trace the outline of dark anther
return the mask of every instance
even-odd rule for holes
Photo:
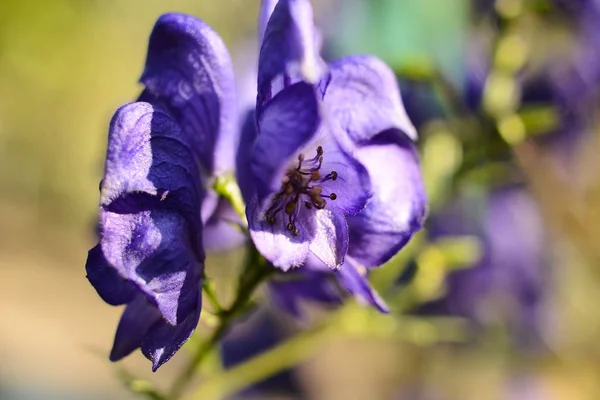
[[[313,206],[312,205],[310,202],[305,202],[305,207],[308,209],[312,209]]]
[[[301,162],[303,162],[305,159],[305,155],[302,153],[301,152],[298,156],[298,160]]]
[[[330,199],[332,200],[336,200],[337,196],[335,193],[331,193],[329,196]]]
[[[288,223],[286,227],[288,231],[292,231],[291,232],[295,230],[296,229],[293,223],[289,222],[291,223]]]
[[[317,149],[317,154],[318,156],[322,156],[324,152],[322,146],[318,146]]]
[[[275,216],[267,215],[266,219],[268,223],[272,225],[275,224],[276,220],[276,217]]]
[[[329,175],[331,179],[335,181],[337,179],[338,175],[336,171],[331,171],[331,173]]]

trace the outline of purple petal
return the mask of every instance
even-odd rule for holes
[[[233,168],[234,162],[234,152],[238,139],[237,103],[235,97],[234,73],[229,55],[225,46],[218,34],[202,21],[191,16],[180,14],[165,14],[158,19],[150,37],[145,69],[140,81],[147,87],[143,99],[165,107],[181,127],[188,139],[192,149],[197,155],[207,174],[219,174]]]
[[[314,302],[335,305],[341,304],[342,295],[341,291],[332,278],[330,271],[310,271],[304,268],[302,272],[288,273],[280,278],[271,279],[269,282],[269,293],[275,305],[280,309],[294,316],[299,318],[303,317],[302,303],[307,302]]]
[[[259,13],[258,29],[259,43],[262,44],[265,33],[267,26],[267,24],[274,10],[274,9],[278,2],[278,0],[262,0],[261,3]]]
[[[406,114],[393,71],[383,61],[371,56],[352,56],[338,60],[330,65],[330,77],[325,90],[324,101],[327,109],[331,116],[332,129],[337,135],[348,135],[353,142],[359,143],[370,139],[381,132],[393,128],[398,129],[412,139],[416,139],[417,132]]]
[[[337,196],[335,200],[329,200],[328,204],[342,211],[347,215],[351,215],[359,213],[366,205],[372,194],[371,184],[368,171],[365,167],[352,156],[342,149],[336,144],[334,140],[327,140],[323,142],[324,154],[324,162],[320,170],[321,176],[325,177],[335,171],[337,178],[334,180],[328,180],[321,184],[325,192],[329,194],[333,193]]]
[[[156,307],[149,302],[146,296],[139,294],[126,308],[120,320],[116,333],[113,346],[110,355],[110,360],[114,362],[122,359],[141,346],[143,339],[152,326],[161,320],[161,316]]]
[[[315,219],[316,225],[315,234],[310,243],[309,250],[321,261],[331,269],[338,269],[344,261],[344,258],[348,249],[348,228],[346,219],[341,211],[329,208],[315,211]]]
[[[373,289],[368,281],[366,274],[366,271],[360,272],[359,271],[355,261],[348,257],[346,262],[335,274],[342,286],[346,288],[360,303],[371,305],[383,313],[388,313],[389,309],[387,305],[377,292]]]
[[[121,276],[135,284],[154,301],[164,318],[174,325],[186,317],[193,309],[203,266],[203,255],[196,254],[192,248],[189,235],[190,229],[187,221],[175,212],[160,210],[150,210],[132,214],[120,214],[102,211],[102,232],[100,244],[104,256],[108,262]]]
[[[255,112],[252,111],[247,113],[242,129],[239,146],[236,159],[236,178],[241,192],[244,199],[247,199],[251,197],[255,189],[253,181],[254,180],[250,166],[252,151],[258,134],[256,125]]]
[[[190,149],[186,138],[181,132],[177,124],[168,116],[159,110],[154,109],[150,104],[138,102],[126,105],[117,110],[111,122],[109,134],[104,178],[101,185],[101,207],[117,213],[128,213],[155,207],[172,207],[178,209],[192,219],[197,219],[201,195],[201,183],[197,161]]]
[[[259,252],[276,267],[280,268],[286,271],[291,268],[300,266],[306,259],[309,253],[309,241],[312,233],[314,233],[314,227],[307,225],[301,225],[297,236],[292,235],[286,228],[286,224],[283,218],[278,218],[275,224],[268,223],[265,219],[263,208],[255,195],[251,199],[247,200],[247,207],[246,212],[248,220],[250,233],[252,239]]]
[[[121,305],[130,302],[136,295],[135,285],[131,282],[125,279],[113,268],[107,262],[102,252],[100,245],[97,245],[89,251],[86,266],[87,278],[94,287],[102,299],[110,305]]]
[[[191,336],[195,329],[199,320],[201,308],[201,297],[199,293],[196,299],[195,308],[185,320],[175,326],[162,321],[154,325],[148,332],[141,344],[142,351],[145,356],[152,361],[153,365],[152,370],[155,371],[162,365],[168,361],[183,345]]]
[[[274,97],[265,109],[258,121],[258,136],[250,160],[252,173],[256,179],[258,194],[261,201],[267,196],[279,191],[284,173],[293,161],[293,157],[298,154],[299,150],[311,140],[317,133],[320,120],[317,100],[312,86],[306,83],[301,82],[287,88]]]
[[[376,267],[386,262],[402,248],[417,230],[422,227],[426,209],[426,198],[416,153],[408,139],[394,131],[390,131],[373,140],[371,145],[362,147],[356,150],[356,155],[369,171],[373,188],[373,197],[364,210],[356,216],[349,216],[350,239],[349,254],[361,264],[367,267]]]
[[[308,0],[280,0],[275,7],[267,25],[259,56],[258,81],[258,94],[257,109],[259,116],[265,102],[271,98],[271,86],[275,77],[284,76],[288,78],[297,77],[315,83],[320,79],[327,67],[318,54],[318,43],[313,22],[312,8]]]

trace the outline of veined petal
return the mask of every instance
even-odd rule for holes
[[[230,57],[224,44],[216,32],[202,21],[192,16],[172,13],[161,16],[156,23],[150,37],[145,69],[140,80],[147,87],[142,99],[166,107],[169,113],[181,127],[194,151],[208,175],[219,174],[233,168],[238,138],[237,103],[235,97],[234,74]]]
[[[257,115],[261,113],[263,104],[271,98],[271,84],[276,77],[283,76],[288,78],[297,77],[315,84],[322,77],[327,67],[319,55],[317,35],[314,26],[312,8],[308,0],[280,0],[275,7],[267,24],[259,56]]]
[[[125,105],[118,110],[112,120],[110,126],[104,178],[101,184],[101,196],[100,203],[103,208],[118,213],[129,213],[156,207],[171,207],[179,210],[192,220],[198,218],[201,195],[201,183],[197,160],[190,149],[187,139],[173,120],[166,114],[147,103],[139,102]]]
[[[166,115],[146,103],[132,103],[118,110],[111,123],[104,180],[101,186],[100,247],[91,251],[88,262],[88,276],[99,292],[106,292],[106,288],[101,287],[107,279],[116,276],[133,285],[153,302],[166,320],[174,326],[187,317],[193,308],[198,291],[198,283],[203,269],[204,253],[202,246],[202,224],[200,214],[201,184],[196,160],[178,126]],[[116,302],[115,293],[104,293],[103,297]],[[115,273],[107,273],[107,269],[113,269]]]
[[[110,265],[124,278],[133,283],[154,302],[165,319],[174,326],[188,316],[194,306],[203,265],[204,255],[195,253],[190,240],[191,229],[186,220],[179,213],[168,210],[147,210],[132,214],[121,214],[104,211],[102,213],[100,245],[104,256]]]
[[[312,85],[300,82],[285,89],[272,99],[258,119],[258,137],[252,152],[250,163],[251,170],[256,180],[258,197],[262,201],[269,195],[278,191],[281,186],[281,180],[285,172],[292,162],[292,158],[297,155],[300,149],[316,136],[320,122],[317,99]]]
[[[338,269],[342,264],[348,248],[348,228],[346,219],[341,211],[331,207],[321,210],[315,211],[315,221],[316,223],[315,234],[310,243],[309,250],[321,261],[331,269]]]
[[[161,320],[150,329],[142,342],[141,346],[143,354],[153,362],[152,370],[155,371],[172,357],[191,336],[198,324],[201,310],[201,296],[198,292],[194,310],[180,323],[174,326]]]
[[[339,271],[335,272],[336,276],[343,287],[347,290],[361,303],[371,305],[383,313],[388,313],[389,309],[386,303],[377,292],[371,286],[369,282],[365,271],[360,271],[355,261],[348,257],[346,262]]]
[[[114,362],[122,359],[141,346],[141,344],[148,331],[157,323],[161,320],[161,315],[154,305],[153,306],[144,295],[139,294],[132,302],[128,304],[119,322],[110,356],[110,360]]]
[[[369,172],[373,189],[373,196],[364,210],[357,215],[347,217],[350,231],[349,255],[366,267],[376,267],[386,262],[404,246],[416,231],[422,227],[426,210],[426,198],[416,153],[408,139],[394,131],[388,131],[371,141],[371,145],[358,148],[355,154]]]
[[[347,135],[355,143],[366,141],[383,131],[394,128],[402,132],[413,140],[417,139],[417,132],[407,116],[393,71],[382,61],[372,56],[352,56],[338,60],[330,65],[330,75],[326,83],[325,94],[323,100],[330,117],[333,131],[337,135]]]

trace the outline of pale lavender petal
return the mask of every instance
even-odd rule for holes
[[[321,261],[331,269],[338,269],[342,264],[348,248],[348,228],[346,219],[341,211],[330,208],[315,211],[315,224],[316,222],[315,234],[310,243],[309,250]]]
[[[386,262],[400,250],[423,224],[427,205],[425,193],[417,155],[411,143],[407,138],[395,131],[388,131],[374,139],[369,146],[360,147],[356,151],[356,155],[369,172],[373,189],[373,196],[365,209],[357,215],[348,217],[350,237],[349,255],[366,267],[376,267]]]
[[[251,238],[259,252],[276,267],[280,268],[285,271],[303,264],[309,253],[309,241],[314,231],[314,227],[307,224],[299,225],[299,235],[292,235],[286,228],[286,222],[280,216],[274,224],[268,223],[265,218],[263,206],[262,208],[256,196],[246,201],[247,205],[246,212],[248,220]]]
[[[338,60],[330,65],[330,76],[325,88],[324,102],[329,113],[333,131],[337,135],[348,135],[353,142],[359,143],[370,139],[381,132],[393,128],[398,129],[413,140],[417,138],[417,132],[406,114],[393,71],[382,61],[372,56],[352,56]]]
[[[237,104],[233,70],[230,58],[224,43],[215,31],[202,21],[192,16],[172,13],[163,15],[159,18],[150,36],[146,66],[140,81],[147,87],[142,98],[167,109],[186,134],[192,149],[197,155],[207,175],[223,173],[233,168],[238,138]]]

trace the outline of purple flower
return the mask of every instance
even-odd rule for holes
[[[192,150],[186,136],[171,117],[147,103],[139,102],[126,105],[117,111],[110,125],[104,178],[101,185],[100,216],[100,239],[98,245],[90,250],[86,265],[87,277],[104,301],[112,305],[128,304],[119,324],[110,357],[112,361],[121,359],[139,347],[152,362],[154,371],[170,358],[189,337],[197,325],[201,307],[200,281],[204,265],[204,253],[202,243],[202,224],[199,205],[203,194],[196,155]]]
[[[101,187],[99,244],[90,251],[86,267],[88,278],[104,301],[112,305],[128,304],[119,324],[110,358],[115,362],[139,347],[152,362],[154,370],[170,359],[189,337],[197,325],[201,308],[201,281],[204,265],[204,244],[215,248],[226,247],[241,236],[224,218],[235,218],[229,206],[211,190],[207,190],[213,177],[233,170],[238,137],[237,112],[232,69],[228,53],[218,35],[202,21],[186,15],[166,14],[158,19],[150,37],[146,66],[140,82],[146,86],[138,102],[127,105],[118,110],[111,122],[104,178]]]
[[[508,325],[519,343],[530,343],[540,327],[541,310],[544,282],[543,268],[545,263],[543,229],[541,218],[534,202],[525,191],[517,187],[507,187],[493,192],[482,203],[482,199],[464,198],[454,203],[440,214],[431,218],[431,233],[434,238],[450,235],[475,235],[482,240],[484,252],[481,260],[473,267],[451,273],[447,278],[446,294],[443,298],[420,307],[418,313],[454,315],[468,318],[479,325],[503,323]]]
[[[182,131],[188,138],[191,148],[197,155],[200,165],[203,187],[211,188],[214,177],[234,171],[235,155],[239,140],[239,123],[233,70],[228,52],[220,37],[208,25],[194,17],[181,14],[166,14],[159,18],[150,36],[145,68],[140,81],[146,86],[138,100],[149,102],[169,114],[179,125]],[[223,250],[241,243],[243,236],[235,226],[237,218],[226,201],[222,199],[211,189],[207,189],[202,204],[202,218],[205,225],[205,245],[208,250]]]
[[[312,74],[305,71],[322,71],[322,62],[315,52],[314,31],[307,1],[279,1],[267,26],[259,64],[257,119],[256,128],[248,124],[241,141],[256,142],[249,158],[249,173],[239,179],[246,182],[242,188],[248,204],[247,212],[252,237],[258,249],[275,265],[285,270],[304,264],[291,278],[271,284],[275,298],[287,309],[297,314],[298,299],[305,298],[327,302],[339,300],[341,294],[346,291],[383,311],[388,309],[366,280],[366,269],[382,265],[400,250],[423,223],[426,201],[417,156],[411,141],[416,138],[416,132],[405,112],[393,72],[382,61],[370,56],[347,57],[330,64],[328,73],[321,73],[315,90],[309,83]]]
[[[392,147],[403,141],[406,135],[415,137],[414,129],[405,114],[393,74],[382,62],[371,57],[349,57],[331,65],[329,73],[324,73],[324,64],[318,55],[309,1],[290,0],[277,3],[267,25],[259,58],[256,137],[249,159],[248,173],[239,177],[244,183],[242,189],[247,202],[247,213],[251,235],[258,249],[270,262],[284,270],[304,264],[310,254],[331,269],[338,269],[344,262],[349,243],[349,217],[360,213],[373,195],[369,172],[359,157],[363,147],[376,143],[381,154],[365,157],[396,156]],[[393,184],[389,191],[412,184],[413,180]],[[373,212],[384,219],[390,214],[385,207]],[[357,217],[357,225],[368,221],[368,217]],[[320,79],[316,87],[310,84],[316,78]],[[409,214],[414,210],[408,209],[400,213]]]

